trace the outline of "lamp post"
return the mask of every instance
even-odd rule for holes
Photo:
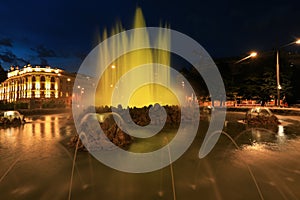
[[[282,88],[280,84],[280,72],[279,67],[280,69],[279,62],[279,49],[281,48],[295,44],[300,44],[300,39],[299,39],[295,41],[282,46],[276,50],[276,73],[277,89],[277,106],[280,107],[280,91]]]

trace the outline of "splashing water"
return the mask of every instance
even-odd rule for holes
[[[113,94],[117,95],[119,100],[118,104],[131,107],[141,107],[156,103],[160,103],[162,105],[179,105],[176,97],[169,88],[170,84],[170,52],[154,49],[144,48],[126,53],[115,60],[111,64],[103,73],[97,86],[96,99],[95,98],[96,105],[111,105]],[[146,29],[143,31],[136,31],[136,29],[146,27],[146,25],[141,9],[137,8],[135,16],[132,35],[128,35],[124,34],[110,46],[105,44],[103,48],[99,53],[100,54],[98,59],[102,61],[111,58],[115,58],[116,52],[120,51],[125,52],[129,49],[133,49],[138,46],[148,46],[152,42],[157,43],[169,49],[170,43],[170,36],[169,29],[162,29],[157,38],[150,38]],[[111,36],[124,31],[121,25],[117,25],[111,32]],[[124,97],[127,96],[128,90],[132,86],[137,86],[136,90],[131,95],[129,100]],[[135,69],[143,65],[149,66],[146,70],[133,73]],[[139,85],[138,83],[145,79],[149,80],[149,84]],[[106,40],[108,35],[107,31],[105,30],[102,37],[102,40]],[[126,81],[120,78],[126,74]],[[162,65],[167,67],[161,67],[157,65]]]

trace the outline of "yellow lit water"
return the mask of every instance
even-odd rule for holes
[[[148,48],[132,51],[121,56],[113,61],[110,66],[108,66],[101,77],[96,90],[96,105],[112,105],[112,97],[114,90],[118,94],[119,100],[117,104],[127,107],[141,107],[156,103],[160,103],[162,105],[178,105],[178,101],[173,92],[169,89],[170,79],[170,67],[160,67],[154,64],[156,63],[161,64],[166,66],[170,66],[170,52],[160,50],[156,50]],[[142,32],[133,30],[133,34],[129,35],[124,35],[112,44],[113,49],[108,47],[101,52],[100,53],[99,59],[103,59],[108,55],[114,57],[120,48],[123,50],[134,49],[132,48],[143,44],[148,47],[150,43],[148,32],[146,30]],[[170,43],[169,31],[164,28],[154,40],[167,49],[169,49]],[[133,29],[146,27],[146,25],[141,9],[137,8],[134,20]],[[136,90],[131,94],[129,99],[122,99],[128,91],[125,86],[135,86]],[[146,64],[152,66],[145,71],[141,72],[134,72],[134,69]],[[121,25],[119,24],[111,31],[111,35],[113,35],[124,31]],[[126,81],[118,83],[123,87],[117,87],[117,83],[123,75],[128,74],[129,70],[133,72],[128,75]],[[137,85],[144,79],[150,80],[150,83],[142,85]],[[104,31],[102,40],[106,39],[108,35],[107,31]],[[156,83],[163,83],[164,86]]]

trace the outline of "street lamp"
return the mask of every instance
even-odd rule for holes
[[[251,52],[249,55],[235,62],[235,64],[239,63],[247,59],[252,58],[257,56],[257,52]]]
[[[256,57],[257,56],[257,52],[253,52],[248,56],[252,57]]]
[[[280,78],[279,63],[279,49],[281,48],[295,44],[300,44],[300,39],[299,39],[295,41],[282,46],[276,50],[276,71],[277,87],[277,106],[280,107],[280,91],[282,88],[280,84]]]

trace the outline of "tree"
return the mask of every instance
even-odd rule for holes
[[[261,87],[261,99],[267,101],[269,101],[273,95],[275,98],[277,94],[277,85],[274,73],[272,72],[265,72],[263,75],[263,81]]]
[[[251,99],[255,98],[260,97],[261,91],[261,83],[262,79],[259,77],[249,76],[251,77],[246,78],[240,86],[238,91],[238,95],[241,96],[242,96],[247,99]]]

